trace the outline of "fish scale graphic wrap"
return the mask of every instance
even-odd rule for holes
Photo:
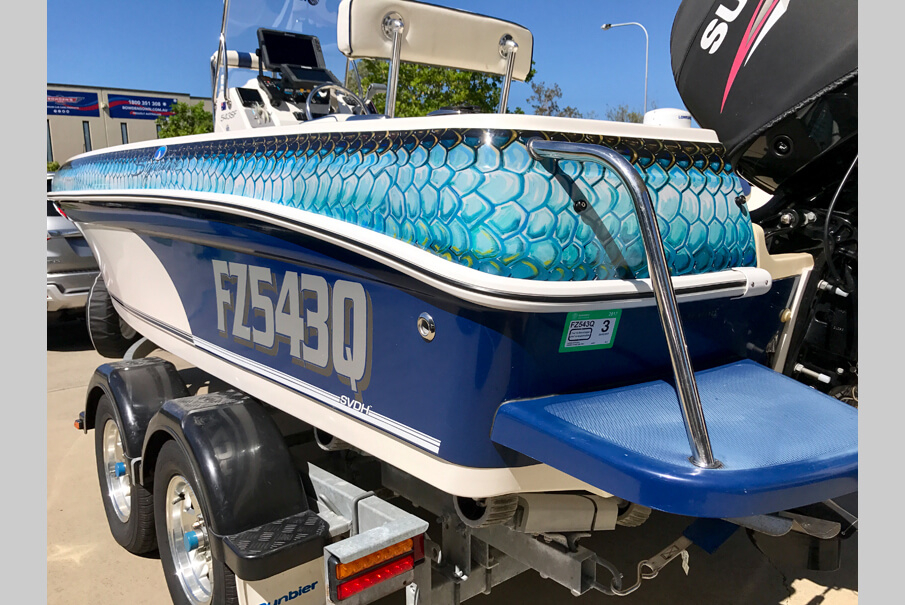
[[[616,279],[648,276],[644,251],[631,197],[618,177],[595,163],[534,161],[525,146],[531,137],[605,145],[621,153],[643,175],[654,204],[670,270],[673,275],[700,274],[756,264],[751,218],[735,201],[742,192],[740,180],[724,160],[721,145],[547,132],[448,129],[425,131],[305,134],[215,140],[115,151],[72,160],[59,171],[53,182],[54,191],[163,189],[237,195],[297,208],[362,226],[412,244],[451,261],[492,274],[516,278],[548,280]],[[575,199],[585,199],[599,219],[597,232],[571,208]]]

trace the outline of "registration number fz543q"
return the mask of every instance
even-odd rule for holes
[[[294,363],[321,374],[336,373],[355,392],[363,391],[366,385],[369,368],[371,338],[370,299],[361,283],[336,279],[332,284],[319,275],[288,271],[274,272],[270,268],[243,263],[213,260],[217,324],[220,336],[271,355],[288,354]]]

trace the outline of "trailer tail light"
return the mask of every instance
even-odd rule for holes
[[[407,539],[348,563],[339,563],[335,558],[329,563],[331,588],[336,601],[341,601],[374,586],[412,570],[414,566],[424,559],[424,536],[420,535]]]
[[[336,568],[336,579],[341,580],[350,577],[364,570],[372,568],[406,553],[413,553],[413,539],[406,540],[361,558],[347,564],[339,564]]]
[[[414,565],[413,556],[410,555],[400,559],[341,584],[337,588],[337,595],[339,600],[343,600],[368,588],[413,569]]]

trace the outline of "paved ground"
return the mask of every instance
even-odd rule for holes
[[[138,557],[127,553],[114,542],[106,524],[95,467],[93,432],[86,435],[73,429],[73,421],[81,411],[86,387],[93,370],[105,360],[95,353],[81,321],[47,325],[47,603],[51,605],[160,604],[170,602],[158,556]],[[690,574],[686,577],[677,561],[663,570],[657,579],[646,582],[637,592],[622,602],[593,592],[575,599],[564,589],[530,571],[495,589],[492,595],[476,597],[469,603],[520,603],[603,603],[697,605],[851,605],[858,602],[858,570],[857,535],[843,543],[841,568],[834,572],[813,572],[787,560],[789,552],[780,542],[761,545],[771,556],[770,560],[757,550],[742,531],[738,531],[712,556],[692,545],[690,552]],[[680,517],[654,514],[645,527],[644,540],[631,530],[621,527],[582,543],[616,564],[632,580],[634,563],[653,555],[678,536],[689,520]],[[849,497],[839,501],[857,512],[856,497]],[[402,603],[402,598],[388,598],[386,603]]]

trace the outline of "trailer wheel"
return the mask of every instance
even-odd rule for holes
[[[201,500],[199,484],[191,464],[180,446],[175,441],[168,441],[160,450],[154,475],[154,502],[157,536],[162,564],[171,597],[175,605],[235,605],[239,603],[234,574],[225,564],[212,556],[205,519],[209,517],[208,504]]]
[[[96,279],[90,291],[86,311],[86,321],[91,342],[97,352],[102,356],[115,359],[122,359],[132,344],[140,338],[139,334],[120,317],[113,305],[112,298],[107,289],[100,273]]]
[[[155,550],[157,546],[154,525],[153,498],[143,486],[133,484],[131,480],[132,470],[123,452],[121,428],[118,424],[111,400],[105,395],[99,399],[95,427],[95,445],[97,469],[101,492],[109,527],[116,542],[133,554],[142,554]]]
[[[504,523],[513,517],[518,507],[518,496],[514,494],[478,499],[459,497],[454,497],[454,508],[460,519],[469,527],[478,528]]]
[[[626,507],[620,507],[616,523],[619,525],[629,527],[637,527],[643,524],[650,516],[652,512],[650,508],[634,503],[627,503]]]

